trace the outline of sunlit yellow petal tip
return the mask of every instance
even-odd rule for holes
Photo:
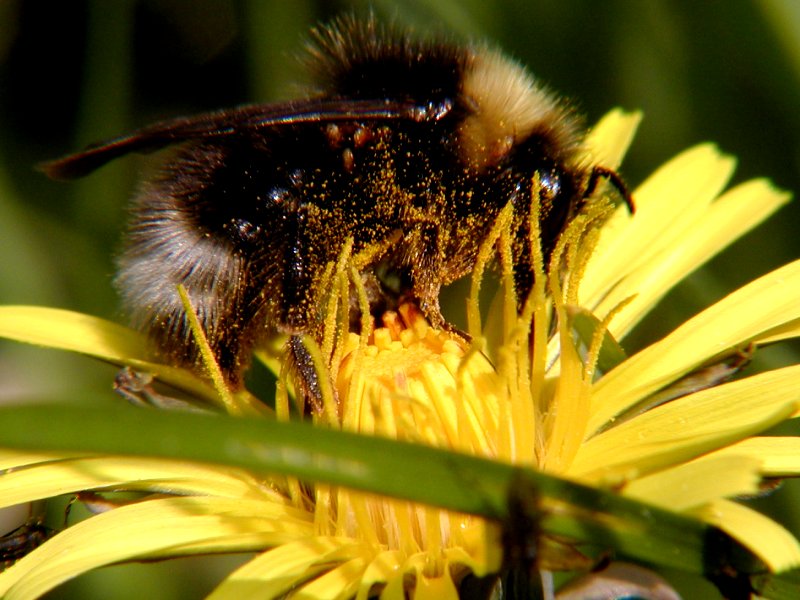
[[[800,473],[800,437],[792,436],[764,436],[745,439],[738,443],[719,450],[711,455],[746,457],[758,460],[761,466],[760,471],[763,476],[770,477],[797,477]]]
[[[592,129],[587,136],[585,143],[585,147],[593,163],[612,169],[617,169],[620,165],[632,142],[637,129],[643,117],[641,111],[627,112],[621,109],[615,109],[606,114]]]
[[[720,498],[756,494],[759,490],[762,472],[760,459],[732,455],[705,460],[697,460],[679,465],[635,480],[625,486],[625,494],[630,496],[671,510],[680,511],[689,510]]]

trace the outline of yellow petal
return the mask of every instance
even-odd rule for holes
[[[774,573],[800,566],[800,544],[794,536],[776,522],[742,505],[726,500],[719,500],[690,512],[702,520],[716,525],[756,553]]]
[[[598,164],[611,169],[617,169],[625,156],[642,119],[642,113],[638,111],[630,112],[617,108],[608,112],[592,129],[586,137],[584,144],[592,164]]]
[[[427,577],[424,573],[420,573],[417,578],[415,592],[413,596],[414,600],[458,600],[459,596],[456,586],[449,573],[434,577]]]
[[[721,155],[714,146],[706,144],[686,151],[665,164],[634,191],[636,214],[625,219],[626,227],[604,228],[580,286],[581,305],[590,308],[595,307],[611,289],[632,272],[648,263],[657,255],[673,248],[688,227],[722,191],[734,170],[734,160]]]
[[[173,384],[200,397],[216,403],[218,394],[211,387],[187,371],[155,362],[142,335],[130,329],[106,320],[67,310],[30,306],[0,306],[0,337],[31,344],[83,354],[120,366],[127,365],[141,371],[157,375],[162,381]]]
[[[767,372],[697,392],[656,408],[595,436],[584,443],[568,473],[590,481],[624,481],[661,468],[687,460],[766,429],[794,414],[800,397],[800,365]]]
[[[389,582],[385,591],[381,595],[382,599],[397,598],[397,589],[409,589],[405,582],[411,577],[415,582],[414,593],[405,595],[415,600],[438,600],[459,599],[455,583],[452,579],[450,568],[446,561],[440,561],[438,556],[433,556],[425,551],[406,558],[403,571],[398,572],[394,578]]]
[[[44,453],[39,453],[19,451],[0,450],[0,471],[6,477],[6,471],[10,469],[16,469],[40,463],[67,458],[62,454],[57,455]]]
[[[605,315],[621,302],[630,296],[636,296],[612,320],[609,329],[616,338],[621,339],[680,281],[738,238],[770,216],[790,199],[790,195],[776,191],[766,180],[752,180],[731,190],[712,203],[694,222],[687,223],[682,231],[674,224],[675,236],[658,235],[662,247],[660,252],[654,254],[650,260],[631,273],[601,302],[593,309],[600,315]]]
[[[361,578],[360,587],[357,595],[356,600],[367,600],[375,584],[383,584],[393,577],[398,573],[404,561],[404,554],[398,551],[385,551],[376,555],[365,569]]]
[[[29,306],[1,306],[0,311],[0,335],[17,341],[90,355],[121,364],[128,359],[135,358],[146,360],[149,355],[144,337],[130,329],[109,321],[76,312],[52,308]]]
[[[369,560],[365,555],[350,560],[339,565],[305,585],[292,594],[293,598],[305,600],[344,600],[353,596],[358,587],[360,579]]]
[[[792,436],[775,436],[773,437],[759,437],[749,438],[727,447],[721,449],[709,455],[709,457],[724,456],[751,457],[760,461],[761,465],[760,471],[763,476],[770,477],[800,476],[800,437]]]
[[[380,600],[407,600],[407,595],[405,589],[405,581],[406,579],[404,571],[398,571],[387,581],[387,585],[380,594]]]
[[[498,541],[501,535],[497,524],[481,520],[482,521],[473,521],[471,525],[461,526],[458,531],[458,544],[452,547],[444,549],[445,558],[449,563],[465,566],[476,576],[481,577],[499,570],[502,562],[502,549]]]
[[[311,536],[279,546],[259,555],[236,570],[213,591],[207,600],[237,600],[255,598],[271,599],[279,597],[330,570],[340,563],[363,558],[368,547],[364,544],[348,539],[318,536]]]
[[[800,337],[800,318],[796,320],[786,323],[753,338],[753,343],[760,345],[767,345],[788,339]]]
[[[615,416],[652,393],[662,388],[716,356],[736,348],[745,347],[763,333],[797,320],[800,315],[800,304],[796,301],[800,293],[800,261],[795,261],[762,277],[733,293],[685,323],[666,337],[626,360],[600,380],[594,387],[592,401],[592,413],[588,426],[589,434],[596,431]]]
[[[183,462],[149,459],[110,457],[90,457],[66,458],[34,463],[18,462],[7,468],[13,469],[0,477],[0,507],[91,489],[118,488],[178,494],[193,494],[267,501],[282,502],[282,498],[249,473],[232,469]]]
[[[759,489],[761,462],[755,458],[736,455],[727,455],[705,460],[701,459],[673,467],[630,482],[624,489],[625,495],[674,511],[682,511],[699,506],[720,498],[756,493]]]
[[[37,598],[66,580],[98,567],[136,558],[155,558],[193,553],[249,551],[312,535],[312,527],[305,512],[273,503],[228,499],[192,497],[174,497],[146,501],[117,508],[90,518],[62,531],[0,574],[0,596],[8,600]]]

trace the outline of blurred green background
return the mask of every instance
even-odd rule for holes
[[[348,10],[375,12],[424,32],[432,28],[466,39],[488,39],[525,64],[546,84],[576,102],[591,124],[613,106],[644,110],[645,120],[621,172],[632,186],[676,152],[707,139],[739,158],[736,181],[763,175],[787,190],[800,191],[800,4],[792,0],[737,1],[693,0],[608,0],[604,2],[549,0],[428,0],[355,2],[223,0],[0,0],[0,303],[48,304],[121,320],[111,281],[128,199],[149,159],[137,156],[118,161],[85,180],[68,184],[51,182],[34,169],[35,164],[159,119],[245,103],[290,98],[300,77],[294,59],[310,26]],[[737,286],[800,255],[800,201],[734,245],[680,286],[627,343],[631,349],[661,334]],[[53,352],[0,343],[0,401],[41,400],[117,402],[109,388],[115,369]],[[52,597],[141,598],[196,598],[211,584],[204,578],[191,591],[167,575],[180,567],[197,580],[198,568],[169,564],[106,572],[71,584]],[[767,507],[800,532],[799,516],[789,509],[798,495],[792,486],[770,499]],[[800,361],[798,348],[789,346],[759,354],[756,368]],[[689,586],[686,597],[708,598],[709,588]]]

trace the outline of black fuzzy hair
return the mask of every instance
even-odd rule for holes
[[[473,55],[464,51],[464,47],[444,40],[414,37],[396,25],[379,23],[373,16],[365,19],[347,16],[335,20],[327,26],[315,28],[308,46],[309,57],[306,61],[321,91],[343,97],[362,98],[388,97],[386,98],[433,101],[456,96],[464,73]]]

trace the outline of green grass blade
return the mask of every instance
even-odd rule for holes
[[[0,446],[13,449],[91,452],[199,461],[245,468],[257,472],[292,475],[307,480],[335,484],[494,519],[514,528],[515,507],[527,506],[525,518],[535,520],[542,532],[613,550],[617,556],[696,573],[713,573],[729,566],[740,572],[752,573],[763,569],[753,555],[720,531],[701,522],[625,498],[611,492],[587,487],[536,471],[476,457],[423,446],[311,427],[303,423],[280,423],[263,419],[248,419],[139,410],[128,407],[77,409],[68,405],[0,408]]]

